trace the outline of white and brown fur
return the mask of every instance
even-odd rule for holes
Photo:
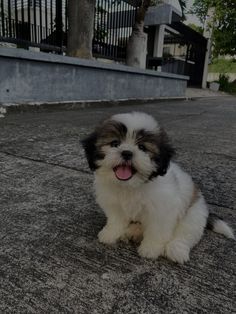
[[[152,116],[138,112],[118,114],[105,121],[90,135],[82,142],[90,168],[95,172],[95,189],[97,202],[103,210],[107,218],[107,223],[99,233],[99,241],[106,244],[113,244],[119,240],[132,240],[136,242],[141,242],[138,248],[138,253],[143,257],[155,259],[160,256],[164,256],[175,262],[182,263],[188,261],[191,248],[199,242],[206,226],[215,231],[223,234],[229,238],[234,238],[232,229],[222,220],[217,217],[209,216],[207,205],[201,192],[193,182],[190,176],[171,160],[174,154],[174,150],[170,144],[167,135]],[[118,180],[114,173],[114,168],[125,162],[132,164],[133,176],[128,180],[124,181]],[[121,153],[129,150],[131,157],[128,162],[124,160]]]

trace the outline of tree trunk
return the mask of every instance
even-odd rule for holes
[[[94,20],[95,0],[68,0],[68,34],[67,51],[67,55],[74,57],[90,59],[92,58],[92,46],[93,34]]]
[[[143,0],[141,5],[137,11],[136,17],[135,24],[133,27],[132,33],[129,39],[127,46],[126,63],[127,65],[141,68],[145,68],[146,66],[146,61],[147,39],[147,35],[144,31],[144,21],[145,15],[151,3],[151,0]]]

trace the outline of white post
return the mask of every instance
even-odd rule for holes
[[[156,28],[154,42],[153,57],[157,57],[162,58],[163,54],[164,37],[165,33],[165,25],[163,24],[164,25],[160,24],[162,25],[156,26]],[[161,66],[158,66],[157,69],[159,71],[161,71]]]
[[[203,34],[206,39],[207,37],[207,48],[205,58],[203,75],[202,84],[202,88],[206,88],[207,84],[208,68],[211,51],[212,41],[212,35],[214,24],[213,26],[214,18],[215,8],[212,7],[208,9],[208,11],[204,26],[204,32]]]
[[[160,26],[156,26],[155,36],[154,43],[153,57],[162,57],[163,55],[164,36],[165,30],[165,25],[158,25]]]

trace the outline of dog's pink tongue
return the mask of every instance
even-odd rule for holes
[[[132,170],[130,166],[126,165],[122,165],[117,167],[116,166],[115,173],[117,178],[121,180],[127,180],[131,178],[132,176]]]

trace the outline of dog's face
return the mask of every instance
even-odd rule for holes
[[[99,126],[95,130],[92,134],[81,142],[85,150],[86,156],[91,170],[96,171],[97,175],[103,176],[106,179],[116,183],[135,187],[148,181],[159,175],[161,176],[165,175],[171,158],[174,153],[173,149],[170,145],[165,131],[159,127],[157,122],[150,116],[143,113],[134,112],[132,113],[114,115],[110,119],[106,120]]]

